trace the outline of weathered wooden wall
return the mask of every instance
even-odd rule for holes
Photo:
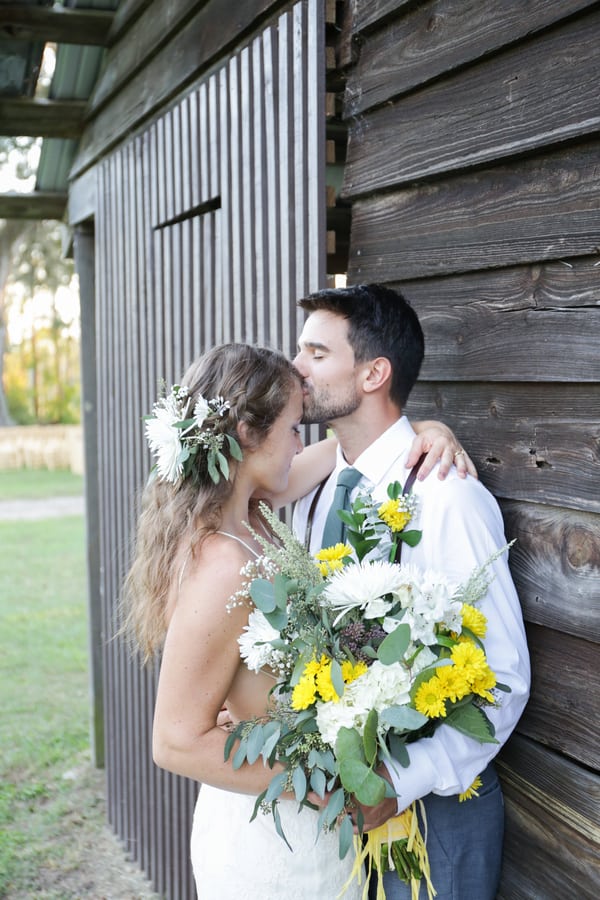
[[[526,618],[533,666],[532,697],[516,733],[500,758],[508,812],[501,899],[595,898],[600,894],[600,789],[598,644],[600,640],[600,183],[599,179],[600,109],[597,75],[600,65],[600,8],[583,0],[428,0],[355,0],[337,56],[347,75],[344,115],[350,132],[343,194],[352,204],[349,276],[352,281],[384,281],[401,288],[418,309],[426,334],[427,349],[422,378],[407,410],[414,416],[440,416],[455,428],[474,457],[483,481],[501,501],[508,535],[518,539],[510,562]]]
[[[142,416],[150,410],[161,378],[173,384],[193,358],[215,343],[232,340],[258,342],[293,353],[299,321],[296,298],[324,285],[326,252],[325,181],[325,52],[323,6],[316,0],[287,3],[125,1],[119,9],[107,64],[90,106],[89,124],[76,165],[69,206],[71,223],[94,222],[95,279],[95,321],[96,358],[85,360],[90,385],[97,381],[97,465],[98,509],[90,511],[91,520],[98,516],[98,578],[101,613],[106,772],[110,824],[159,892],[171,900],[191,900],[195,896],[188,847],[197,785],[155,769],[151,757],[151,731],[156,671],[143,672],[114,637],[116,604],[126,567],[136,512],[136,496],[151,466],[143,439]]]

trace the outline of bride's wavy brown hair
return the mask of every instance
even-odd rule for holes
[[[166,630],[166,607],[173,580],[177,577],[176,564],[182,565],[182,548],[197,550],[206,536],[217,531],[221,523],[221,508],[233,491],[238,463],[229,456],[228,445],[226,440],[221,451],[228,457],[230,480],[222,478],[215,484],[208,473],[206,455],[200,452],[195,456],[193,477],[187,477],[177,485],[157,479],[152,480],[144,489],[131,566],[125,580],[120,607],[121,634],[127,638],[132,648],[141,653],[145,664],[162,648]],[[222,397],[230,403],[229,412],[219,420],[216,428],[239,440],[238,425],[243,422],[247,425],[251,446],[259,446],[289,401],[294,386],[301,382],[300,374],[283,354],[269,349],[232,343],[212,348],[188,368],[181,383],[189,388],[190,408],[193,409],[200,395],[207,399]]]

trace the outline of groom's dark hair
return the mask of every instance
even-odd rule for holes
[[[390,398],[398,407],[403,408],[418,377],[424,354],[424,335],[416,313],[410,304],[400,292],[380,284],[362,284],[342,288],[326,289],[313,293],[299,301],[298,305],[308,313],[318,310],[327,310],[348,320],[348,340],[353,350],[355,362],[364,362],[381,356],[389,359],[392,366],[392,378],[390,384]]]

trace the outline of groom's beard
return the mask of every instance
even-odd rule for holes
[[[341,395],[336,397],[332,395],[331,391],[325,390],[319,393],[309,386],[305,385],[305,393],[303,399],[303,424],[326,424],[350,415],[358,409],[360,401],[356,387],[352,384]]]

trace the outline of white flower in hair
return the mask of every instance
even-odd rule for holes
[[[193,413],[198,428],[201,428],[206,418],[211,411],[211,408],[208,401],[201,395],[200,395],[195,405]]]
[[[194,472],[194,460],[198,453],[205,455],[209,478],[216,484],[221,478],[228,479],[230,473],[229,462],[223,450],[227,450],[232,458],[241,461],[242,454],[237,440],[229,433],[217,429],[217,422],[230,410],[230,403],[222,397],[207,400],[201,395],[197,398],[191,418],[187,418],[190,403],[189,390],[186,386],[174,385],[169,393],[155,402],[151,416],[146,417],[146,435],[150,449],[156,458],[156,473],[159,479],[175,484]]]
[[[183,473],[183,463],[186,456],[181,440],[181,429],[174,426],[184,418],[187,402],[183,409],[179,399],[174,393],[154,403],[153,416],[146,420],[146,435],[151,452],[156,456],[156,466],[158,475],[161,479],[176,483]]]

